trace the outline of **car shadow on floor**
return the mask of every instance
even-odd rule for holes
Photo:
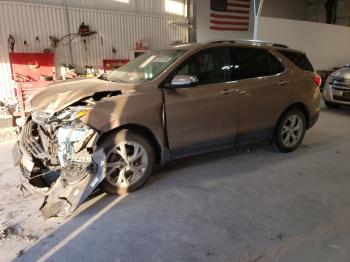
[[[327,113],[339,116],[345,116],[350,117],[350,106],[342,106],[338,108],[334,108],[332,109],[328,108],[324,105],[321,104],[321,114],[323,113]]]

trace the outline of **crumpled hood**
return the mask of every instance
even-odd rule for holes
[[[350,68],[344,67],[346,68],[342,68],[336,71],[331,74],[332,77],[338,77],[348,79],[350,79]]]
[[[90,97],[96,93],[100,92],[111,91],[119,91],[123,92],[127,90],[134,89],[136,85],[118,83],[95,79],[81,79],[77,79],[69,80],[56,83],[49,85],[44,89],[38,93],[31,99],[30,103],[32,110],[40,111],[49,113],[53,113],[57,112],[74,103],[84,98]]]

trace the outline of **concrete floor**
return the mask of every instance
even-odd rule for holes
[[[297,151],[289,154],[274,153],[268,145],[253,145],[176,161],[157,172],[143,189],[137,192],[118,198],[102,194],[94,196],[78,210],[74,216],[65,220],[44,221],[35,210],[41,202],[29,195],[29,200],[20,195],[13,197],[9,193],[17,180],[10,179],[19,173],[9,165],[8,144],[0,145],[2,169],[0,177],[0,185],[7,183],[7,187],[0,186],[0,194],[4,196],[2,211],[12,212],[12,222],[22,226],[22,232],[37,234],[38,240],[22,243],[20,238],[5,240],[0,245],[0,261],[13,259],[20,248],[25,250],[17,260],[22,261],[72,261],[76,260],[89,261],[318,261],[350,261],[350,109],[330,111],[323,108],[320,119],[314,128],[308,131],[303,144]]]

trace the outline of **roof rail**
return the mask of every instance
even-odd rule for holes
[[[237,39],[239,40],[217,40],[207,42],[209,43],[249,43],[253,45],[266,45],[278,47],[284,48],[288,48],[288,46],[283,44],[270,42],[266,41],[254,40],[243,40]]]

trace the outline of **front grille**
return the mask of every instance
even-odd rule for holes
[[[30,121],[24,125],[21,133],[20,140],[20,145],[23,150],[25,150],[28,155],[31,155],[39,159],[47,159],[48,155],[45,151],[41,138],[38,131],[38,126],[32,121]]]
[[[340,78],[335,78],[337,77],[333,78],[332,82],[331,83],[332,87],[337,90],[342,90],[349,91],[350,89],[350,79]]]

